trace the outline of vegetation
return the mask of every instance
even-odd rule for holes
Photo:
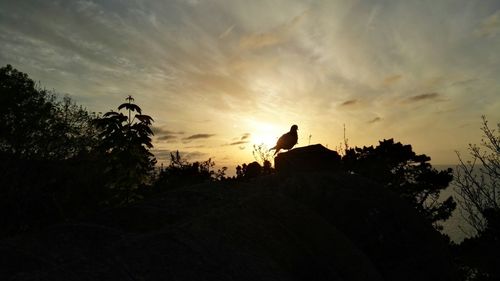
[[[462,214],[465,220],[479,233],[483,232],[487,227],[488,221],[485,219],[488,212],[500,212],[500,123],[497,124],[497,131],[489,127],[486,119],[483,115],[481,131],[483,132],[483,138],[480,145],[473,144],[469,144],[469,153],[473,160],[464,161],[459,152],[457,154],[459,160],[459,164],[456,170],[456,176],[455,178],[456,186],[455,190],[459,196],[458,201],[464,213]]]
[[[0,133],[0,210],[2,225],[0,235],[10,235],[34,229],[60,221],[85,215],[99,209],[100,204],[107,196],[102,186],[103,181],[101,159],[90,160],[91,152],[95,150],[98,144],[93,123],[95,115],[76,105],[68,97],[58,100],[55,94],[40,88],[27,75],[8,65],[0,69]]]
[[[498,251],[500,247],[500,148],[500,123],[497,123],[497,130],[491,129],[488,125],[487,119],[483,115],[481,128],[483,135],[480,145],[469,144],[469,153],[473,160],[465,161],[457,151],[458,158],[460,163],[456,172],[456,190],[464,219],[475,229],[476,235],[464,241],[459,245],[455,247],[457,258],[463,270],[467,280],[500,280],[500,255]]]
[[[209,158],[207,161],[190,163],[190,162],[182,158],[178,150],[177,152],[169,154],[171,157],[169,166],[161,170],[155,183],[155,187],[156,191],[162,191],[169,189],[206,182],[225,180],[225,173],[228,168],[224,167],[216,171],[214,169],[215,163]]]
[[[152,124],[153,120],[150,116],[142,114],[141,108],[137,105],[133,103],[134,99],[129,95],[126,99],[127,102],[120,105],[117,110],[125,109],[126,115],[121,112],[112,111],[105,113],[103,117],[95,120],[96,127],[98,128],[98,141],[99,139],[98,151],[103,154],[106,164],[105,174],[108,180],[107,187],[114,190],[113,195],[116,204],[126,204],[135,201],[141,197],[136,191],[149,182],[156,160],[153,154],[148,150],[153,147],[151,137],[153,133],[150,127]]]
[[[55,93],[42,89],[25,74],[8,65],[0,69],[0,155],[0,236],[9,236],[43,228],[49,225],[99,215],[104,208],[129,208],[140,205],[145,196],[165,197],[171,194],[200,213],[210,213],[194,206],[199,201],[209,206],[238,203],[227,210],[268,217],[268,212],[260,212],[261,208],[284,208],[284,221],[293,212],[310,207],[313,212],[305,211],[296,217],[307,220],[311,213],[322,216],[318,221],[331,223],[343,231],[338,240],[347,235],[357,244],[354,249],[361,250],[389,273],[397,263],[394,256],[405,257],[412,261],[417,251],[419,259],[428,259],[428,264],[435,265],[420,246],[409,246],[413,252],[402,254],[401,247],[422,233],[437,246],[442,245],[442,239],[431,226],[449,218],[456,205],[452,197],[439,201],[440,192],[448,187],[453,177],[451,169],[437,172],[429,162],[431,157],[416,154],[410,145],[404,145],[391,139],[380,141],[377,147],[349,148],[344,127],[344,143],[341,147],[342,162],[337,154],[336,165],[329,165],[325,174],[319,176],[293,175],[283,181],[283,175],[277,175],[271,164],[271,152],[263,145],[255,145],[252,153],[256,161],[236,167],[236,178],[229,179],[225,177],[226,167],[216,171],[213,160],[192,163],[182,158],[178,151],[170,154],[170,164],[154,174],[156,160],[152,152],[152,118],[145,114],[130,95],[116,110],[98,116],[78,106],[67,97],[59,100]],[[461,157],[457,175],[459,202],[466,211],[465,216],[478,232],[478,236],[467,240],[455,248],[455,258],[462,267],[463,275],[470,280],[499,280],[499,259],[495,249],[499,249],[499,191],[498,187],[500,139],[498,132],[489,128],[487,121],[483,118],[484,138],[480,146],[469,145],[472,161],[464,162]],[[181,210],[168,210],[166,221],[176,221],[179,213],[189,214],[188,208]],[[270,186],[255,186],[251,180],[262,175],[270,175],[262,180]],[[297,242],[294,235],[302,231],[294,228],[308,227],[290,223],[294,233],[284,233]],[[190,189],[204,195],[197,201],[190,201]],[[316,159],[317,155],[307,155],[309,163],[316,162],[327,165],[326,161]],[[443,253],[440,258],[453,274],[453,266]],[[200,189],[205,186],[218,187],[217,194]],[[247,201],[255,204],[253,211],[242,207]],[[402,209],[410,222],[396,216]],[[294,169],[304,169],[304,163],[293,163]],[[231,191],[225,184],[213,184],[222,181],[233,183]],[[149,229],[160,229],[153,218]],[[246,187],[259,188],[260,198],[252,189],[242,190]],[[328,237],[327,233],[312,232],[315,236]],[[481,164],[478,175],[473,172],[477,164]],[[242,193],[247,199],[230,197]],[[407,264],[399,265],[401,272],[407,269]],[[262,205],[261,199],[270,200],[268,205]],[[184,207],[175,202],[170,202],[171,206]],[[314,244],[314,249],[322,249],[321,245]],[[123,219],[128,226],[129,216]],[[288,232],[288,227],[277,227]],[[347,185],[352,181],[360,184]],[[272,252],[280,253],[281,249]]]
[[[436,226],[439,227],[436,223],[448,219],[455,208],[456,204],[451,196],[442,202],[438,201],[440,192],[448,187],[453,178],[451,169],[440,171],[434,170],[429,162],[431,158],[424,154],[418,155],[413,151],[411,145],[404,145],[400,143],[395,143],[393,139],[380,141],[378,147],[349,148],[342,160],[347,171],[365,176],[378,182],[395,192],[405,199],[425,218]]]
[[[20,159],[47,159],[58,160],[67,159],[91,150],[95,145],[95,131],[90,122],[96,117],[84,109],[75,105],[67,96],[61,101],[57,100],[55,94],[40,88],[25,74],[8,65],[0,69],[0,120],[0,152],[12,155]]]

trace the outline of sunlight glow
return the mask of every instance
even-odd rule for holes
[[[273,124],[262,122],[257,121],[253,121],[252,127],[254,128],[251,138],[251,144],[259,145],[263,144],[269,148],[273,147],[276,143],[276,142],[280,135],[279,134],[280,130],[275,126]]]

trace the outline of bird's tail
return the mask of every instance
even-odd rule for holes
[[[274,156],[278,153],[280,149],[277,149],[276,145],[275,147],[270,148],[269,151],[274,150],[275,150],[275,153],[272,155]]]

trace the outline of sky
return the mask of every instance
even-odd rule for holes
[[[71,97],[90,111],[105,112],[115,108],[131,94],[144,113],[153,117],[155,154],[160,162],[169,163],[169,152],[178,150],[189,161],[212,159],[219,166],[228,166],[231,171],[238,164],[254,161],[252,154],[253,146],[263,143],[269,148],[295,123],[299,128],[298,147],[319,143],[336,150],[344,138],[344,126],[349,146],[377,145],[379,140],[392,138],[405,144],[411,144],[416,153],[430,155],[433,164],[453,164],[457,162],[456,150],[466,154],[467,144],[481,142],[481,115],[485,115],[492,125],[500,122],[500,0],[369,1],[229,0],[104,0],[100,1],[42,0],[0,0],[0,66],[10,64],[47,88]]]

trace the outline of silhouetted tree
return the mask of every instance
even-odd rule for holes
[[[10,65],[0,68],[0,152],[12,154],[21,159],[66,159],[74,156],[82,152],[88,152],[95,144],[94,132],[91,122],[94,116],[82,108],[75,105],[68,96],[61,101],[56,100],[56,95],[38,87],[26,74],[15,69]]]
[[[236,168],[236,178],[241,180],[245,179],[249,179],[257,177],[261,175],[265,172],[264,168],[268,169],[272,169],[270,167],[270,163],[271,162],[267,161],[269,166],[267,168],[262,166],[256,161],[249,163],[248,165],[244,163],[240,166],[239,164]]]
[[[455,190],[458,195],[458,201],[463,211],[462,215],[467,222],[479,233],[485,230],[488,222],[484,218],[484,213],[488,210],[500,211],[500,123],[497,123],[497,131],[490,128],[484,115],[482,118],[483,123],[481,128],[483,135],[480,146],[473,144],[469,144],[469,153],[472,158],[470,161],[464,161],[458,151],[457,155],[460,162],[456,170],[455,182],[456,186]]]
[[[482,126],[483,138],[480,145],[469,144],[469,150],[472,160],[465,162],[457,151],[459,162],[456,172],[456,190],[463,217],[476,231],[476,235],[463,241],[459,246],[455,246],[458,260],[462,267],[466,280],[500,280],[500,185],[500,123],[497,123],[497,131],[489,127],[485,116],[482,116]]]
[[[103,117],[97,119],[95,123],[99,130],[98,138],[100,151],[105,155],[107,163],[108,187],[113,190],[118,204],[122,204],[134,201],[140,196],[135,191],[143,185],[148,183],[156,161],[150,150],[153,147],[151,137],[153,134],[151,127],[153,120],[150,116],[142,114],[141,108],[137,105],[133,103],[134,99],[129,95],[124,103],[118,107],[118,111],[124,109],[127,115],[120,112],[111,111],[104,114]]]
[[[0,69],[0,221],[2,226],[0,235],[9,235],[31,230],[64,220],[88,214],[100,208],[100,203],[107,196],[102,187],[104,182],[102,160],[88,157],[98,144],[93,123],[94,115],[73,103],[69,97],[58,99],[55,93],[42,89],[25,74],[8,65]]]
[[[155,185],[157,190],[169,189],[184,186],[206,182],[215,181],[220,181],[225,179],[226,166],[214,171],[215,163],[211,158],[205,161],[192,163],[182,158],[178,150],[174,153],[170,153],[170,157],[171,157],[169,166],[161,170]]]
[[[436,171],[429,162],[431,158],[423,154],[419,155],[412,151],[411,145],[404,145],[400,143],[394,143],[393,139],[380,141],[377,147],[352,148],[347,150],[345,155],[342,160],[347,170],[351,172],[365,176],[385,185],[388,188],[398,193],[402,197],[408,200],[417,211],[425,218],[439,228],[436,222],[445,220],[449,218],[456,205],[451,196],[442,202],[438,201],[440,192],[446,188],[453,179],[452,170]]]

